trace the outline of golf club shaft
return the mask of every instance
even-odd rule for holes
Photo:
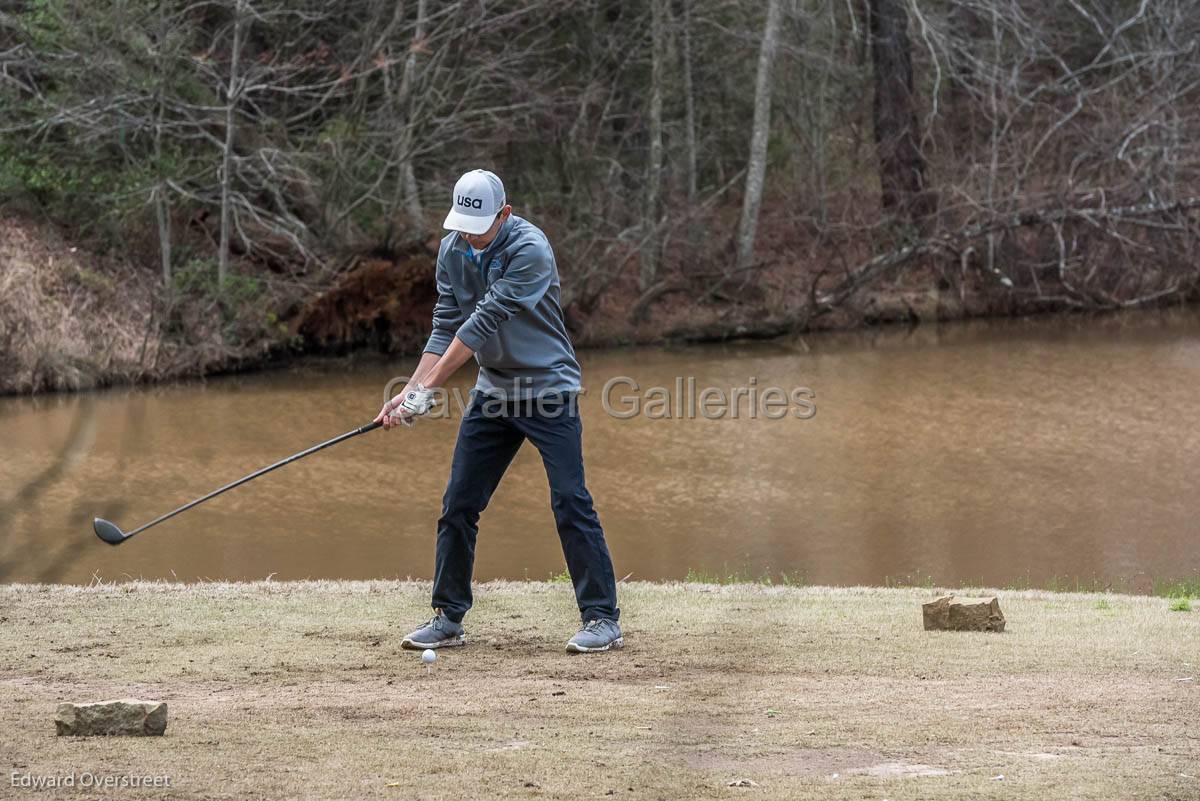
[[[128,533],[127,538],[192,508],[225,492],[292,462],[345,440],[381,427],[382,422],[372,422],[302,451],[252,473],[188,503],[149,522]]]

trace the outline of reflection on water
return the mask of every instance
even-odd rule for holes
[[[587,475],[620,574],[640,579],[682,579],[688,571],[791,574],[812,583],[875,584],[927,576],[940,583],[1046,584],[1058,577],[1145,591],[1154,580],[1200,574],[1195,476],[1200,465],[1200,316],[1187,310],[1099,319],[1063,318],[885,329],[773,343],[584,352]],[[424,421],[413,429],[373,432],[283,468],[149,531],[116,550],[91,534],[90,519],[98,514],[131,528],[261,466],[366,422],[377,412],[387,380],[411,364],[358,361],[172,386],[81,395],[0,399],[0,581],[83,581],[134,577],[196,579],[428,577],[433,569],[433,534],[454,440],[456,420]],[[482,519],[477,577],[543,578],[563,569],[543,471],[534,450],[524,447]],[[615,418],[603,412],[600,387],[622,374],[645,386],[675,387],[676,377],[694,376],[697,387],[808,387],[815,393],[813,418]],[[474,379],[468,368],[455,383],[464,393]]]

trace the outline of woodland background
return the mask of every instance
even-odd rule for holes
[[[0,0],[0,390],[23,392],[161,379],[253,366],[303,353],[418,350],[429,325],[434,257],[451,188],[459,173],[480,165],[502,175],[515,210],[548,231],[556,252],[569,324],[580,344],[765,337],[822,327],[1071,309],[1100,310],[1195,300],[1200,114],[1200,0],[741,0],[320,1],[314,0]]]

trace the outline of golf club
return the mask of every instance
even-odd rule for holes
[[[112,545],[119,545],[137,534],[221,494],[287,464],[345,440],[381,427],[382,422],[372,422],[295,454],[252,473],[188,503],[145,524],[129,532],[125,532],[113,522],[100,518],[95,518],[93,526],[96,534],[101,540]]]

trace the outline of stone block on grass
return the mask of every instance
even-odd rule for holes
[[[950,594],[924,604],[923,609],[924,630],[975,631],[1003,632],[1006,622],[997,598],[958,598]]]
[[[167,706],[165,702],[122,699],[91,703],[63,703],[58,706],[55,721],[58,736],[98,736],[115,735],[138,736],[159,736],[164,734],[167,722]]]

